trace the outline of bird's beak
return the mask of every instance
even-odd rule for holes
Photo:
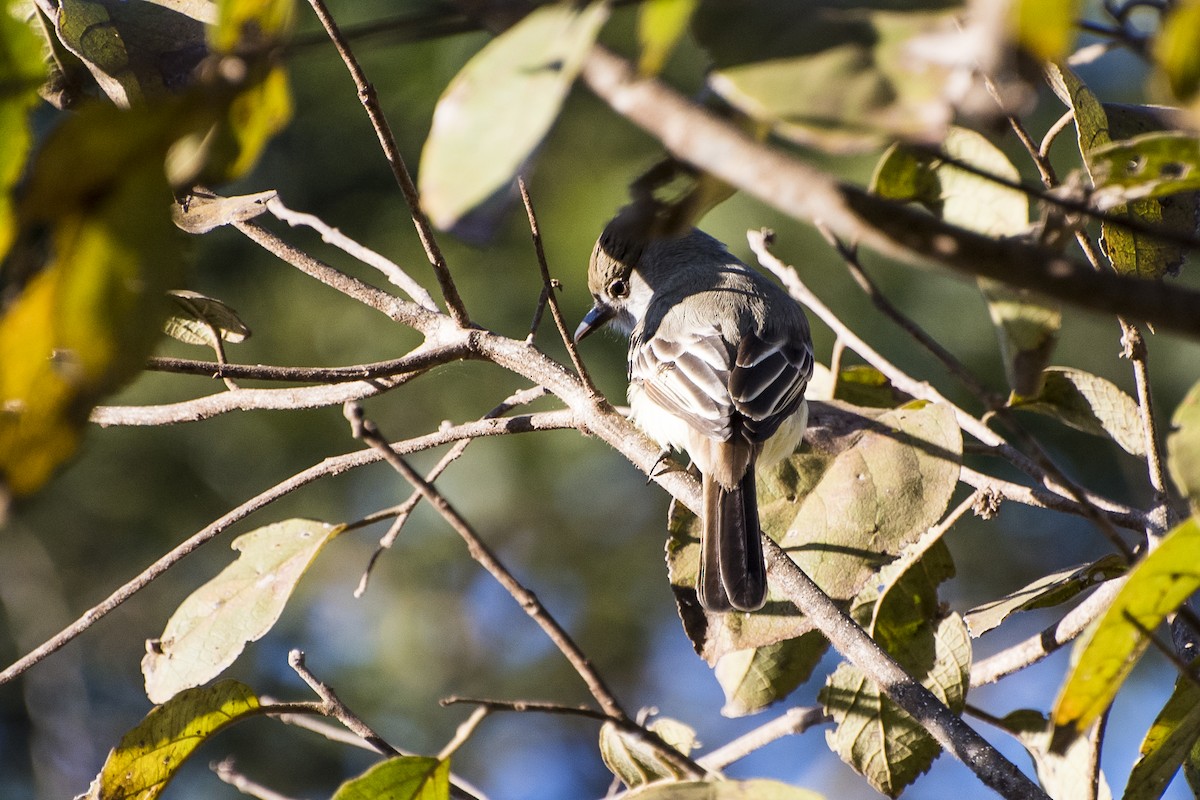
[[[615,315],[615,311],[610,307],[598,302],[589,310],[575,331],[573,338],[576,344],[591,333],[608,323]]]

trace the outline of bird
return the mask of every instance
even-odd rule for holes
[[[758,513],[755,470],[788,457],[797,448],[807,426],[808,408],[804,393],[813,370],[813,349],[808,322],[800,305],[783,289],[732,255],[722,242],[696,228],[672,234],[656,233],[634,213],[618,213],[598,238],[589,262],[588,287],[594,302],[574,333],[575,343],[605,326],[629,337],[628,364],[630,419],[664,450],[683,450],[700,473],[702,488],[700,569],[695,591],[702,606],[712,612],[760,610],[766,602],[767,582]]]

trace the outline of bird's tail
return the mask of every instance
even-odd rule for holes
[[[733,489],[726,488],[707,475],[703,475],[703,507],[701,541],[701,558],[698,593],[701,604],[710,611],[725,611],[729,610],[754,611],[762,607],[766,601],[767,581],[759,524],[754,467],[752,463],[741,480]]]

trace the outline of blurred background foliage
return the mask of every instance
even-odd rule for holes
[[[354,532],[332,543],[303,581],[274,631],[250,647],[229,673],[280,699],[308,697],[285,658],[293,646],[308,652],[308,665],[391,742],[416,752],[437,752],[469,712],[437,703],[448,695],[586,702],[578,677],[510,598],[477,567],[442,521],[422,506],[393,549],[383,556],[363,599],[351,596],[382,527]],[[763,720],[720,718],[721,691],[680,628],[662,557],[667,497],[603,444],[568,431],[478,440],[438,483],[442,490],[575,637],[629,708],[651,705],[696,727],[701,742],[714,747]],[[305,411],[237,413],[169,428],[92,428],[79,457],[40,494],[15,506],[0,545],[0,660],[11,663],[184,538],[251,496],[329,455],[358,449],[338,408]],[[72,644],[0,691],[0,798],[66,797],[84,790],[110,747],[149,710],[138,668],[144,645],[183,598],[227,563],[230,554],[220,541],[200,550]],[[275,189],[290,207],[311,213],[388,256],[434,287],[404,205],[342,65],[303,6],[287,58],[296,116],[251,173],[222,191],[227,194]],[[231,361],[290,365],[344,365],[395,357],[413,346],[416,336],[289,268],[229,228],[188,240],[188,287],[231,303],[255,334],[229,350]],[[577,320],[589,305],[585,280],[588,253],[603,224],[627,198],[627,183],[662,156],[660,146],[577,87],[528,178],[567,318]],[[598,758],[594,723],[561,717],[496,714],[454,758],[454,770],[495,798],[534,800],[603,796],[612,778]],[[1102,537],[1082,520],[1011,505],[990,522],[967,518],[946,538],[959,569],[949,601],[959,611],[1009,591],[1056,566],[1076,564],[1108,552]],[[966,395],[872,308],[818,234],[740,195],[710,213],[703,226],[750,262],[744,231],[766,225],[779,233],[777,251],[853,327],[901,367],[967,403]],[[323,797],[374,757],[264,719],[237,726],[206,746],[166,794],[173,799],[240,796],[209,774],[205,764],[233,751],[243,772],[293,797]],[[416,43],[382,32],[354,43],[409,164],[416,165],[438,94],[488,36],[475,31]],[[443,236],[440,243],[476,322],[515,338],[525,335],[541,286],[524,216],[512,212],[485,248]],[[997,389],[1006,385],[994,332],[974,285],[936,272],[897,268],[869,255],[866,262],[887,295]],[[517,379],[490,365],[464,362],[366,402],[367,412],[392,439],[479,417],[521,385]],[[346,521],[400,501],[409,491],[388,468],[377,465],[313,484],[238,525],[232,534],[290,516]],[[732,775],[773,776],[841,798],[868,797],[871,789],[827,751],[819,730],[777,742],[729,769]],[[1103,441],[1030,419],[1068,473],[1099,492],[1135,506],[1147,505],[1143,463]],[[1150,657],[1117,702],[1104,755],[1109,776],[1127,775],[1140,738],[1170,688],[1170,666]],[[1068,309],[1055,360],[1133,387],[1112,320]],[[971,695],[994,713],[1051,703],[1068,654],[1066,649],[1015,678]],[[1196,378],[1197,343],[1159,335],[1149,339],[1157,402],[1171,410]],[[1079,71],[1105,101],[1144,100],[1145,74],[1138,60],[1119,51]],[[147,372],[108,404],[162,403],[215,390],[205,378]],[[615,401],[624,397],[624,344],[611,338],[589,341],[583,353],[602,390]],[[427,10],[427,2],[360,0],[331,8],[343,26]],[[975,779],[945,756],[905,796],[936,799]],[[264,223],[298,246],[370,282],[378,277],[305,231]],[[664,78],[687,93],[695,90],[707,58],[686,40],[668,62]],[[1055,618],[1052,612],[1030,612],[979,644],[977,658],[1031,634]],[[827,169],[854,183],[866,184],[877,156],[812,156]],[[600,39],[628,52],[636,11],[619,7]],[[1042,133],[1062,111],[1046,92],[1027,126]],[[998,139],[1030,182],[1037,178],[1009,135]],[[817,357],[827,363],[833,336],[815,322]],[[164,338],[158,353],[197,358],[196,350]],[[546,324],[538,342],[556,358],[566,355]],[[1053,155],[1070,165],[1071,137],[1063,136]],[[1022,765],[1018,747],[983,730]],[[411,459],[428,468],[438,452]]]

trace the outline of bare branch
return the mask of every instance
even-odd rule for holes
[[[597,670],[567,632],[528,589],[504,566],[474,529],[435,487],[425,480],[393,450],[372,421],[363,417],[361,408],[347,404],[346,414],[355,436],[374,448],[394,469],[420,493],[463,539],[472,558],[484,568],[513,598],[544,632],[567,659],[608,716],[618,719],[629,718]]]
[[[785,736],[802,734],[812,727],[833,720],[818,706],[791,708],[782,715],[747,733],[698,759],[696,762],[707,769],[720,770],[771,743]]]
[[[376,379],[412,372],[452,360],[457,357],[444,346],[419,348],[400,358],[363,364],[337,367],[294,367],[222,363],[181,358],[153,357],[148,360],[147,369],[160,372],[201,376],[211,378],[223,378],[228,377],[267,381],[310,383],[335,383]]]
[[[9,682],[77,637],[188,555],[252,513],[304,486],[328,475],[334,475],[380,461],[381,455],[372,448],[345,455],[327,458],[318,464],[292,476],[233,509],[174,548],[64,629],[0,672],[0,685]],[[429,449],[465,438],[577,427],[573,412],[562,410],[466,423],[392,445],[396,452],[409,453]]]
[[[389,757],[401,754],[346,706],[331,687],[318,679],[306,666],[304,653],[296,648],[289,652],[288,661],[290,666],[320,698],[328,716],[334,717],[349,730],[369,744],[378,752]]]
[[[363,263],[373,267],[383,274],[393,284],[405,292],[414,302],[433,312],[440,312],[430,293],[396,264],[375,251],[357,242],[337,229],[330,226],[313,214],[297,212],[287,208],[277,195],[267,202],[267,209],[277,218],[293,227],[300,225],[307,226],[318,232],[323,241],[340,249]]]
[[[538,222],[528,190],[523,177],[518,177],[518,183],[520,192],[525,208],[543,283],[545,296],[557,329],[578,375],[586,390],[593,395],[598,393],[579,355],[572,335],[565,323],[560,309],[546,259]]]
[[[293,800],[288,797],[250,779],[236,769],[233,759],[229,757],[219,762],[210,763],[210,768],[220,780],[228,784],[241,793],[259,800]]]
[[[358,91],[358,96],[367,114],[395,178],[410,209],[413,222],[439,284],[451,316],[458,326],[470,326],[470,320],[433,233],[432,227],[422,209],[418,191],[406,166],[379,102],[373,85],[369,82],[328,10],[323,0],[309,0],[310,4],[344,62]]]

